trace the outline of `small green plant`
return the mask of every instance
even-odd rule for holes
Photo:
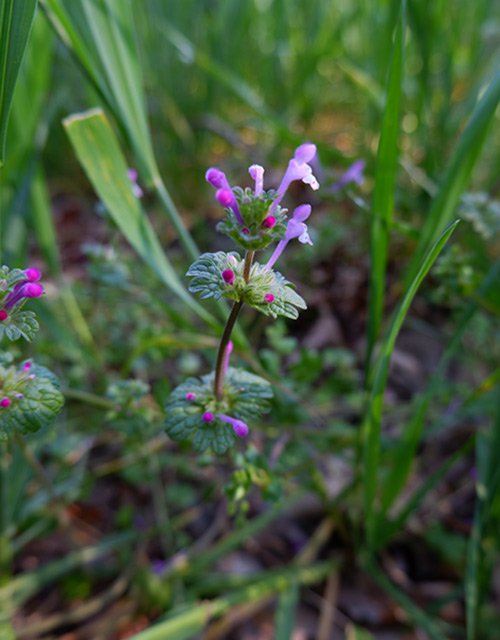
[[[12,435],[33,432],[50,423],[61,409],[63,400],[58,379],[50,370],[29,360],[25,361],[17,366],[12,363],[13,357],[5,352],[0,359],[0,439],[7,439]],[[4,338],[14,341],[20,338],[30,341],[38,329],[39,325],[34,312],[22,310],[25,303],[30,299],[42,296],[45,290],[40,282],[41,274],[37,268],[19,269],[10,269],[3,265],[0,269],[0,341]]]

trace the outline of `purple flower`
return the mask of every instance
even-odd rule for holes
[[[311,206],[307,203],[296,208],[292,217],[288,222],[284,239],[279,242],[274,251],[265,268],[271,269],[283,252],[289,241],[297,237],[300,243],[313,245],[313,244],[309,236],[307,226],[304,222],[309,216],[311,213]]]
[[[205,175],[206,181],[216,188],[216,198],[223,206],[231,208],[239,223],[243,224],[243,221],[236,198],[228,181],[224,173],[215,167],[213,167],[208,169]]]
[[[192,392],[188,392],[185,397],[187,401],[194,401],[196,398],[196,394]]]
[[[128,177],[132,185],[132,191],[134,196],[139,199],[144,196],[144,192],[138,184],[138,174],[137,170],[133,168],[129,168],[127,172]]]
[[[344,172],[336,183],[334,183],[330,189],[334,193],[339,191],[346,185],[353,182],[359,185],[362,185],[364,180],[363,172],[366,164],[364,160],[361,159],[356,161]]]
[[[0,407],[3,408],[8,408],[12,403],[12,402],[9,398],[5,397],[0,400]]]
[[[311,166],[308,163],[313,159],[316,154],[316,145],[309,143],[305,143],[297,148],[293,157],[289,162],[287,169],[278,188],[277,195],[269,210],[269,214],[273,214],[286,192],[291,183],[298,180],[310,185],[313,190],[319,189],[319,183],[313,174]]]
[[[239,437],[244,437],[248,435],[249,431],[249,427],[245,422],[224,414],[217,414],[217,418],[224,422],[229,423],[232,427],[235,433]]]
[[[36,268],[30,267],[24,271],[24,273],[28,281],[33,282],[39,281],[40,280],[42,275],[40,271]]]
[[[203,413],[202,418],[203,422],[208,423],[206,424],[213,422],[215,418],[213,413],[207,411]]]
[[[153,573],[159,576],[162,576],[165,572],[167,568],[168,564],[165,560],[161,560],[157,559],[157,560],[152,561],[151,566]]]
[[[21,282],[15,285],[14,289],[7,295],[4,301],[4,307],[6,310],[10,309],[25,299],[40,297],[44,292],[43,286],[40,283],[32,282],[28,281]]]

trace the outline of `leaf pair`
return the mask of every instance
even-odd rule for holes
[[[0,408],[0,439],[7,439],[15,432],[23,434],[35,432],[50,423],[61,409],[64,401],[57,377],[49,370],[43,366],[35,365],[30,366],[28,376],[25,364],[17,368],[13,367],[5,368],[0,365],[0,385],[2,389],[2,396],[12,398],[10,406]]]
[[[202,299],[213,297],[216,301],[223,296],[247,304],[264,314],[275,318],[281,316],[293,319],[298,317],[298,309],[306,309],[306,304],[302,297],[295,292],[293,284],[286,280],[282,274],[257,263],[252,266],[248,283],[244,277],[244,261],[236,252],[203,253],[188,269],[187,276],[192,278],[189,291],[193,293],[198,293]],[[224,279],[224,273],[232,276]]]
[[[240,420],[254,420],[269,410],[269,400],[273,394],[270,383],[258,376],[239,369],[229,368],[225,377],[224,390],[224,399],[220,402],[216,401],[213,388],[214,372],[198,378],[189,378],[173,391],[166,405],[166,414],[165,428],[171,438],[178,441],[190,439],[198,452],[211,448],[216,454],[222,454],[235,443],[236,436],[231,426],[216,416],[222,412]],[[203,414],[208,411],[214,414],[213,422],[203,422]]]

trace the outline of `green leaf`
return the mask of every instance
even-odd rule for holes
[[[387,93],[377,157],[370,234],[370,250],[371,258],[369,300],[369,312],[367,332],[366,377],[369,378],[372,353],[379,334],[383,314],[388,246],[393,214],[399,151],[398,147],[400,108],[402,89],[404,50],[405,16],[406,11],[404,2],[395,34],[392,57],[387,84]]]
[[[7,318],[0,323],[0,341],[4,335],[11,341],[15,341],[22,337],[29,342],[34,336],[39,329],[39,325],[34,312],[30,311],[26,311],[14,310]]]
[[[141,257],[156,273],[167,287],[174,293],[204,320],[214,325],[216,321],[188,293],[180,281],[175,270],[163,251],[157,236],[145,214],[138,199],[133,195],[130,181],[127,174],[128,167],[115,135],[104,113],[99,109],[94,109],[84,113],[73,115],[63,121],[65,127],[78,158],[94,188],[114,220],[128,241]]]
[[[11,431],[17,431],[23,434],[35,432],[52,422],[62,407],[64,400],[57,377],[50,370],[38,365],[32,365],[27,372],[22,365],[18,368],[12,367],[6,369],[0,366],[0,381],[2,389],[2,396],[11,399],[10,407],[1,408],[1,423],[0,438],[8,438]]]
[[[242,301],[265,315],[275,317],[282,316],[294,319],[298,317],[298,310],[307,308],[304,300],[295,292],[293,284],[286,280],[283,275],[257,263],[252,264],[248,284],[244,277],[244,260],[235,252],[229,253],[219,252],[202,254],[191,266],[186,275],[193,278],[188,291],[199,294],[202,299],[212,297],[216,300],[223,296],[238,301]],[[221,276],[223,270],[231,270],[234,274],[234,280],[233,284],[227,284]],[[265,298],[267,294],[272,294],[274,299],[270,302],[266,302]]]
[[[228,286],[221,276],[222,271],[230,269],[236,273],[242,278],[242,268],[243,263],[239,254],[235,252],[226,253],[221,251],[214,253],[204,253],[192,264],[186,274],[187,276],[192,278],[189,288],[190,292],[199,294],[201,299],[205,299],[212,297],[217,300],[224,296],[237,299],[234,294],[235,288]]]
[[[14,90],[20,67],[26,47],[37,5],[37,0],[3,0],[0,7],[0,167],[4,164],[5,156],[5,147],[7,126]]]
[[[245,303],[266,315],[274,317],[283,316],[292,319],[296,319],[299,315],[297,309],[306,309],[307,305],[301,296],[295,292],[293,284],[285,279],[282,274],[257,263],[252,266],[250,276],[250,280],[243,293],[242,299]],[[265,302],[265,295],[272,294],[275,298],[270,302]]]
[[[216,402],[214,391],[214,372],[199,378],[190,378],[174,389],[166,405],[166,415],[165,426],[167,434],[175,441],[191,440],[196,451],[203,451],[210,448],[217,454],[222,454],[235,443],[236,436],[231,426],[217,417],[219,413],[244,421],[256,420],[269,409],[269,400],[273,394],[270,383],[258,376],[239,369],[228,368],[224,383],[224,395],[222,401]],[[214,421],[207,423],[201,419],[205,411],[214,414]],[[187,394],[194,394],[194,399],[188,401]]]
[[[128,139],[136,157],[141,161],[141,170],[151,176],[155,171],[155,163],[150,133],[148,127],[142,76],[140,65],[140,56],[137,55],[138,45],[135,32],[135,23],[130,0],[43,0],[42,4],[53,26],[63,41],[74,53],[106,102]]]
[[[380,454],[380,440],[385,388],[387,381],[390,360],[398,334],[414,297],[421,283],[459,222],[455,221],[441,236],[431,249],[423,261],[418,272],[412,281],[393,317],[391,325],[383,343],[374,368],[374,378],[363,423],[362,433],[363,451],[363,485],[365,517],[369,547],[373,548],[375,543],[376,515],[375,502],[377,490],[378,466]]]

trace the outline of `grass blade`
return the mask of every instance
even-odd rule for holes
[[[387,95],[377,156],[370,236],[370,246],[371,260],[369,298],[369,311],[367,333],[367,348],[365,373],[367,384],[370,378],[370,367],[374,345],[379,335],[383,312],[386,277],[387,254],[394,206],[394,196],[398,163],[398,149],[400,106],[401,102],[404,50],[405,18],[405,3],[403,3],[400,17],[395,32],[393,52],[387,83]]]
[[[368,544],[369,548],[373,548],[376,524],[375,509],[375,504],[377,481],[377,472],[380,455],[380,440],[384,393],[387,381],[390,360],[397,336],[413,299],[421,283],[456,227],[459,221],[455,221],[441,236],[431,249],[421,264],[417,274],[413,279],[394,315],[389,331],[382,345],[381,350],[374,368],[374,378],[369,398],[362,430],[363,456],[363,493],[365,518]]]
[[[17,78],[28,40],[37,6],[37,0],[25,0],[21,2],[14,0],[3,0],[0,9],[0,168],[4,163],[7,125]]]
[[[275,640],[290,640],[294,629],[295,617],[295,613],[298,602],[300,592],[299,585],[296,581],[292,581],[287,589],[281,593],[278,602],[278,607],[276,612],[275,635]]]
[[[479,618],[479,611],[483,595],[482,589],[489,581],[483,577],[491,571],[491,567],[486,567],[483,548],[485,537],[488,531],[494,502],[498,503],[500,493],[500,470],[497,459],[500,448],[500,394],[497,389],[497,415],[492,430],[478,434],[477,445],[477,462],[478,480],[476,490],[476,501],[474,521],[468,547],[466,577],[465,581],[466,599],[467,640],[476,640],[480,637],[478,628]]]
[[[237,604],[258,602],[282,591],[293,579],[299,584],[308,585],[317,583],[327,576],[335,565],[335,561],[325,561],[306,567],[291,567],[287,569],[278,571],[271,571],[250,580],[246,586],[232,592],[229,596],[215,599],[209,602],[200,602],[195,605],[170,614],[169,618],[134,636],[132,640],[187,640],[191,638],[197,633],[201,632],[212,617],[223,614]],[[242,581],[247,581],[246,577],[242,577]]]
[[[433,619],[425,612],[413,603],[411,599],[405,595],[401,588],[392,583],[373,560],[369,559],[364,562],[364,567],[369,575],[374,579],[376,583],[388,593],[404,610],[412,622],[418,627],[425,631],[428,636],[431,640],[446,640],[448,636],[442,629],[443,624]]]
[[[420,234],[420,238],[415,252],[407,270],[406,283],[412,279],[427,249],[436,239],[452,218],[460,197],[467,184],[487,136],[488,129],[500,100],[500,72],[497,72],[487,90],[476,106],[465,129],[460,138],[454,154],[444,176],[441,188],[433,202]]]
[[[475,299],[466,309],[457,323],[457,328],[442,357],[436,370],[433,374],[425,392],[421,395],[410,421],[405,428],[401,441],[395,449],[391,457],[391,462],[388,466],[390,471],[384,483],[382,493],[380,519],[383,520],[394,501],[403,488],[410,472],[411,466],[424,426],[424,422],[428,407],[442,379],[443,373],[450,360],[460,347],[463,335],[469,323],[479,308],[479,301]],[[500,265],[496,264],[491,270],[478,291],[479,299],[487,294],[489,290],[497,284],[500,273]]]
[[[42,0],[42,5],[56,31],[68,48],[72,51],[110,110],[133,151],[142,180],[155,189],[159,199],[188,256],[195,260],[199,252],[183,222],[160,176],[153,150],[152,139],[148,123],[142,75],[139,60],[134,17],[130,0]]]
[[[216,327],[216,322],[208,312],[195,301],[182,284],[170,262],[163,251],[157,236],[142,209],[138,200],[132,193],[130,181],[127,175],[127,164],[110,124],[101,110],[95,109],[84,113],[71,116],[64,120],[64,125],[77,156],[91,182],[113,219],[128,241],[141,257],[153,270],[170,290],[204,320]]]

